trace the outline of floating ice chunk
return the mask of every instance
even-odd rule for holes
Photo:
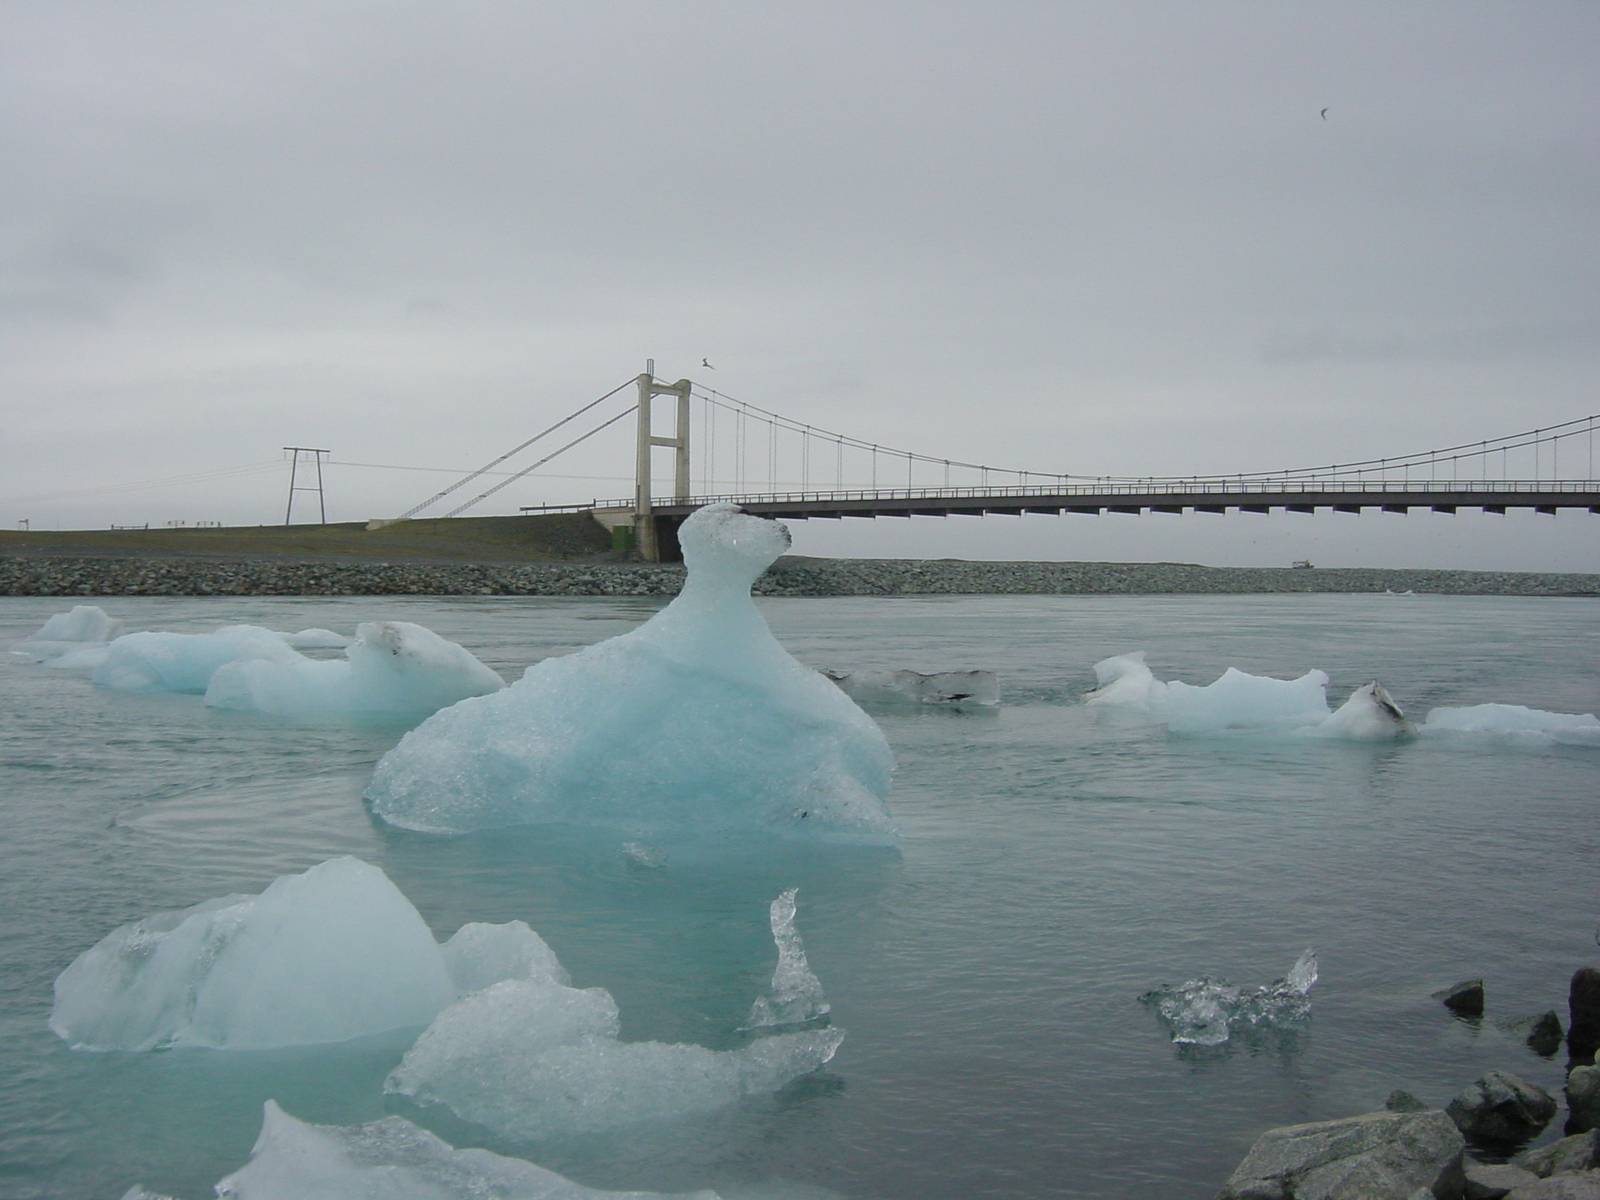
[[[320,628],[312,628],[293,633],[285,633],[281,635],[286,644],[296,650],[319,649],[342,649],[349,645],[351,639],[336,632]]]
[[[54,614],[32,635],[12,645],[11,651],[62,666],[60,659],[70,655],[74,660],[72,669],[84,669],[84,652],[94,655],[121,632],[124,621],[111,617],[98,606],[79,605],[67,612]]]
[[[75,1048],[87,1050],[140,1050],[187,1046],[251,1049],[332,1042],[428,1022],[458,995],[441,951],[419,914],[378,868],[348,857],[327,861],[302,874],[280,877],[257,896],[232,895],[120,927],[81,955],[57,978],[50,1028]]]
[[[998,676],[993,672],[981,670],[943,672],[927,674],[906,670],[871,670],[848,672],[824,670],[822,674],[858,703],[867,704],[967,705],[994,706],[999,704]]]
[[[264,1123],[248,1164],[216,1184],[217,1196],[240,1200],[488,1200],[670,1200],[660,1193],[598,1191],[533,1164],[480,1149],[458,1150],[427,1131],[397,1116],[354,1127],[318,1126],[295,1119],[270,1100],[265,1103]],[[714,1191],[680,1195],[680,1200],[718,1200]]]
[[[1085,704],[1136,710],[1166,724],[1171,733],[1202,734],[1231,730],[1286,731],[1319,724],[1330,716],[1325,694],[1328,677],[1315,669],[1292,681],[1251,675],[1230,667],[1213,683],[1203,686],[1156,679],[1139,651],[1104,659],[1094,666],[1099,686],[1084,697]]]
[[[471,994],[445,1010],[421,1036],[384,1085],[386,1091],[449,1107],[456,1115],[505,1136],[523,1138],[601,1130],[721,1107],[752,1095],[768,1093],[830,1061],[844,1035],[833,1028],[772,1035],[735,1050],[715,1051],[696,1045],[617,1041],[618,1019],[615,1003],[603,988],[578,989],[532,980],[511,980]]]
[[[1251,675],[1230,667],[1214,682],[1201,688],[1178,681],[1169,682],[1161,709],[1170,732],[1205,733],[1229,729],[1286,730],[1319,723],[1331,715],[1326,702],[1327,674],[1314,669],[1295,679],[1287,680]]]
[[[1309,991],[1318,979],[1318,964],[1313,950],[1305,950],[1285,977],[1258,988],[1243,988],[1206,976],[1177,985],[1158,988],[1140,997],[1141,1002],[1154,1007],[1171,1032],[1171,1040],[1177,1044],[1220,1045],[1241,1028],[1293,1028],[1303,1023],[1310,1012]]]
[[[1442,707],[1431,710],[1419,732],[1426,735],[1450,734],[1483,736],[1533,746],[1559,744],[1600,747],[1600,720],[1593,714],[1573,714],[1544,711],[1517,705],[1489,703],[1464,707]]]
[[[470,923],[462,926],[441,948],[445,966],[458,993],[464,994],[483,989],[503,980],[518,979],[542,981],[565,985],[570,982],[568,974],[548,945],[523,921],[514,921],[504,924]]]
[[[782,525],[741,513],[733,504],[713,504],[689,516],[679,532],[688,574],[682,593],[644,626],[571,655],[542,660],[509,689],[443,710],[409,733],[379,763],[367,793],[375,813],[390,823],[411,829],[454,833],[526,823],[561,822],[656,834],[684,831],[772,830],[892,837],[893,827],[884,806],[894,763],[886,741],[873,721],[824,677],[796,662],[775,640],[749,595],[750,583],[790,542]]]
[[[1396,740],[1413,736],[1418,732],[1380,682],[1375,681],[1355,690],[1341,707],[1309,731],[1316,736],[1361,741]]]
[[[747,1029],[805,1024],[827,1015],[832,1008],[817,977],[809,966],[802,941],[795,925],[797,889],[790,888],[781,894],[770,905],[770,922],[779,957],[771,982],[769,995],[757,997],[747,1021]]]
[[[93,670],[92,679],[97,684],[119,690],[204,694],[213,674],[223,665],[236,659],[257,658],[282,661],[298,657],[277,633],[256,626],[242,625],[223,628],[211,634],[188,634],[158,631],[137,632],[116,638],[108,648],[105,660]]]
[[[247,655],[218,666],[205,691],[208,706],[294,717],[407,716],[427,715],[471,696],[483,695],[504,688],[503,679],[462,647],[421,626],[399,620],[361,623],[354,642],[344,645],[346,660],[313,660],[290,650],[287,655]]]
[[[1166,695],[1167,685],[1156,679],[1145,661],[1145,652],[1137,651],[1104,659],[1094,665],[1098,686],[1084,697],[1084,704],[1134,709],[1151,713]]]

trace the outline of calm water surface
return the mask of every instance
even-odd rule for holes
[[[768,599],[760,603],[780,640],[813,666],[999,670],[1006,703],[998,712],[875,712],[901,762],[891,808],[904,833],[899,853],[819,848],[631,867],[616,850],[528,830],[454,839],[402,833],[371,821],[359,795],[373,764],[403,729],[287,723],[206,709],[196,697],[111,694],[80,677],[0,656],[0,855],[0,1195],[113,1200],[134,1183],[194,1200],[247,1158],[266,1098],[312,1122],[355,1123],[398,1111],[451,1139],[533,1159],[597,1187],[764,1194],[882,1198],[1210,1196],[1263,1127],[1374,1110],[1398,1086],[1439,1104],[1485,1069],[1502,1068],[1558,1089],[1562,1064],[1537,1057],[1494,1022],[1563,1006],[1573,968],[1597,961],[1600,750],[1487,743],[1329,744],[1240,736],[1187,739],[1078,704],[1099,657],[1144,648],[1158,676],[1206,683],[1227,667],[1284,676],[1324,668],[1335,699],[1376,677],[1418,718],[1433,706],[1499,701],[1570,713],[1600,710],[1600,602],[1581,599],[1271,596]],[[382,1096],[381,1083],[416,1031],[335,1047],[252,1053],[87,1054],[69,1051],[46,1028],[54,976],[109,929],[153,912],[263,885],[339,853],[381,865],[443,937],[466,921],[526,920],[552,944],[580,986],[608,987],[621,1005],[625,1036],[726,1045],[773,966],[764,906],[783,886],[800,886],[799,928],[848,1038],[832,1065],[772,1098],[672,1127],[521,1145]],[[202,632],[233,623],[349,631],[363,618],[414,620],[464,645],[504,674],[630,628],[659,607],[640,599],[361,599],[101,600],[130,627]],[[1307,1030],[1198,1052],[1174,1047],[1137,995],[1207,971],[1252,984],[1280,975],[1310,945],[1323,964]],[[1480,974],[1487,983],[1491,1018],[1475,1026],[1451,1018],[1428,993]],[[22,637],[69,601],[0,599],[0,645]]]

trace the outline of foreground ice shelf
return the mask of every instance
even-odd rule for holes
[[[689,573],[681,594],[643,626],[569,656],[543,660],[506,690],[443,710],[406,735],[379,763],[367,792],[375,814],[396,826],[449,834],[521,824],[560,822],[622,831],[628,838],[712,831],[771,831],[804,835],[894,836],[885,804],[894,765],[886,740],[871,718],[822,675],[800,664],[775,640],[749,595],[751,582],[789,545],[788,532],[779,524],[744,514],[731,504],[715,504],[691,514],[678,534]]]
[[[297,1120],[269,1099],[249,1164],[217,1183],[216,1194],[229,1200],[566,1200],[674,1200],[670,1195],[653,1192],[613,1192],[589,1188],[534,1164],[481,1149],[456,1149],[426,1130],[396,1116],[353,1127],[321,1126]],[[171,1200],[136,1186],[122,1200]],[[719,1200],[716,1192],[674,1193],[678,1200]]]

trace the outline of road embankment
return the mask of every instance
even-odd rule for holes
[[[1600,574],[1345,568],[1211,567],[1182,563],[992,562],[957,560],[851,560],[790,557],[780,560],[755,585],[756,594],[788,596],[991,594],[1075,594],[1106,595],[1414,592],[1457,595],[1600,596]],[[0,596],[506,595],[672,595],[680,589],[684,568],[675,564],[550,562],[465,564],[392,561],[309,562],[286,560],[0,556]]]

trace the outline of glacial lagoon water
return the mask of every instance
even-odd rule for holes
[[[1438,1103],[1487,1068],[1508,1069],[1555,1090],[1562,1073],[1496,1022],[1562,1007],[1571,970],[1600,961],[1600,747],[1470,735],[1363,744],[1232,733],[1178,738],[1134,715],[1082,706],[1096,660],[1141,648],[1159,677],[1206,684],[1228,667],[1286,678],[1324,669],[1334,703],[1376,677],[1415,718],[1436,706],[1502,702],[1567,713],[1600,710],[1600,600],[1409,596],[852,598],[760,601],[774,632],[804,663],[837,669],[997,670],[1005,703],[996,711],[873,710],[900,762],[890,803],[900,847],[796,845],[654,858],[546,828],[445,837],[397,830],[371,819],[360,797],[374,764],[407,726],[296,721],[203,707],[198,697],[110,692],[77,675],[0,655],[0,857],[0,1195],[115,1199],[134,1184],[193,1200],[246,1161],[268,1098],[304,1121],[348,1125],[396,1112],[461,1145],[527,1158],[595,1187],[769,1197],[1208,1197],[1263,1127],[1370,1111],[1396,1086]],[[81,952],[119,924],[266,883],[344,853],[382,867],[442,939],[467,922],[525,920],[554,948],[578,985],[608,988],[622,1013],[622,1037],[731,1047],[774,969],[769,902],[798,886],[797,926],[846,1040],[829,1065],[769,1098],[664,1124],[517,1143],[381,1090],[417,1030],[320,1047],[228,1052],[74,1052],[47,1029],[53,979]],[[230,624],[351,631],[363,620],[411,620],[463,645],[504,676],[635,626],[661,606],[651,599],[102,599],[129,627],[203,633]],[[1139,994],[1208,973],[1253,986],[1280,976],[1311,946],[1321,966],[1303,1028],[1239,1033],[1222,1046],[1177,1046]],[[1451,1018],[1428,993],[1481,974],[1491,1010],[1477,1025]],[[0,600],[0,644],[23,638],[70,601]]]

